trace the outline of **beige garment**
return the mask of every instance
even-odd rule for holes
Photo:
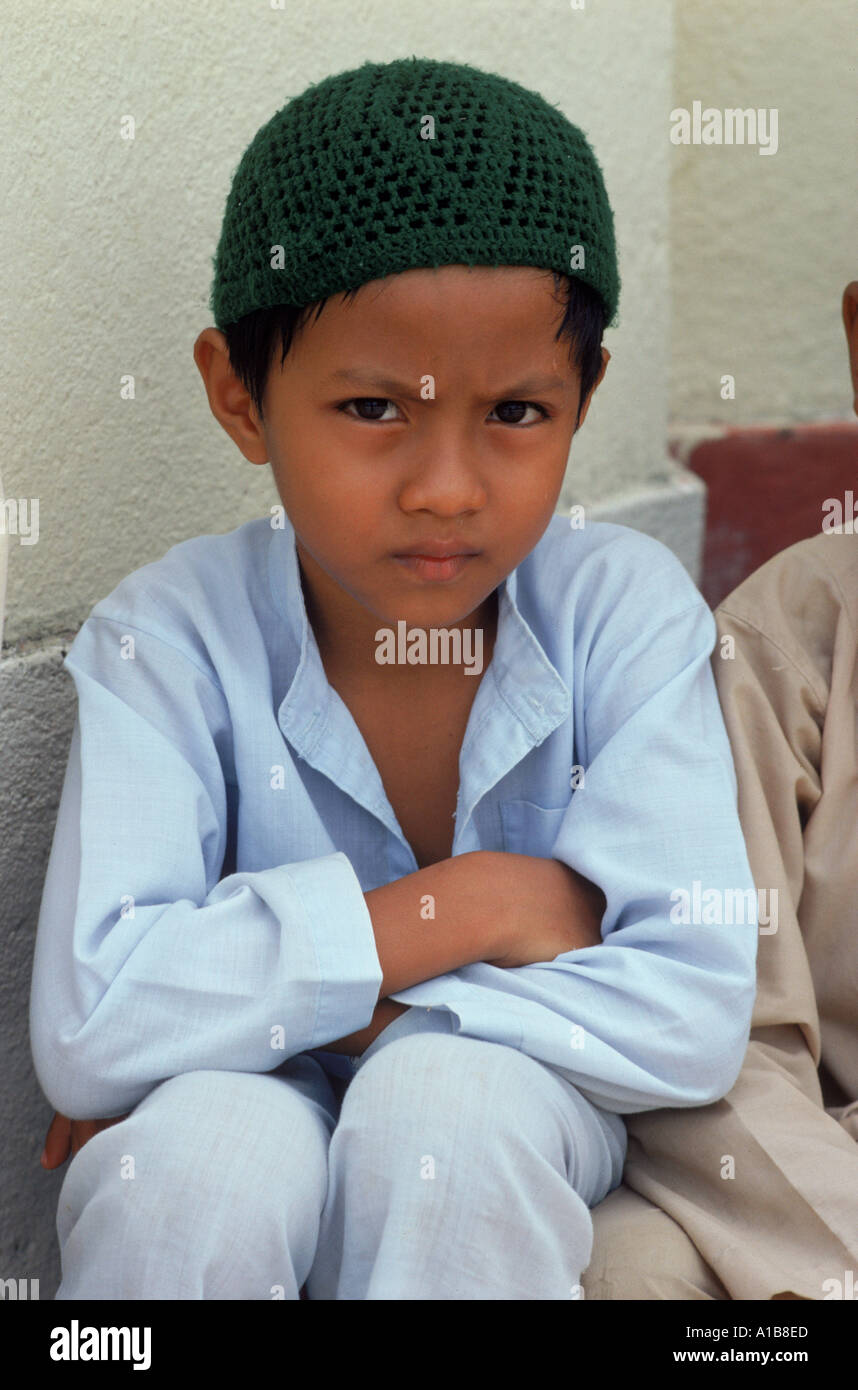
[[[622,1186],[594,1210],[594,1258],[583,1281],[586,1298],[694,1298],[767,1299],[784,1292],[816,1301],[858,1291],[858,535],[822,533],[783,550],[742,583],[716,610],[719,640],[711,659],[738,775],[738,808],[758,892],[761,929],[777,892],[777,931],[759,936],[758,986],[748,1050],[738,1081],[723,1100],[702,1108],[650,1111],[625,1117],[630,1141]],[[731,1155],[736,1177],[720,1176]],[[734,638],[735,654],[724,653],[724,638]]]

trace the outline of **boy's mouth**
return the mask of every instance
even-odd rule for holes
[[[432,580],[446,580],[456,577],[471,559],[475,558],[477,552],[469,551],[444,555],[428,554],[416,552],[407,552],[394,555],[396,561],[422,578]]]
[[[423,541],[396,553],[397,558],[408,556],[417,556],[429,559],[438,560],[461,556],[467,556],[479,553],[475,548],[462,540],[427,539]]]

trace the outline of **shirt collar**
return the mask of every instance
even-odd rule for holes
[[[571,712],[571,693],[519,609],[519,571],[532,560],[533,552],[498,585],[498,626],[490,665],[483,673],[470,715],[459,761],[469,769],[468,786],[463,788],[468,815],[481,794],[533,747],[542,742]],[[294,674],[277,712],[280,728],[301,756],[343,786],[351,780],[355,790],[364,789],[356,798],[384,819],[388,802],[366,747],[350,769],[343,745],[349,741],[330,737],[333,730],[345,732],[342,719],[351,720],[348,710],[328,681],[307,612],[301,583],[294,528],[285,517],[283,527],[273,527],[269,549],[269,576],[273,602],[292,639],[297,656]],[[489,746],[480,740],[480,730],[490,715],[496,735]]]

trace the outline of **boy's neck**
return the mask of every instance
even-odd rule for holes
[[[326,575],[317,588],[316,565],[312,558],[307,564],[299,555],[299,571],[306,610],[328,679],[335,673],[341,679],[379,680],[389,687],[395,682],[398,689],[407,686],[425,691],[462,683],[462,667],[448,665],[379,664],[374,658],[378,645],[375,634],[384,623],[341,590]],[[438,626],[482,629],[483,672],[490,662],[496,637],[498,617],[498,590],[494,589],[472,615],[458,623]],[[464,683],[471,687],[473,678]]]

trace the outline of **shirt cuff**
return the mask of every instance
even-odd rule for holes
[[[371,918],[357,874],[345,853],[337,852],[285,866],[303,906],[319,968],[319,996],[315,1021],[306,1051],[323,1047],[328,1043],[370,1025],[383,980],[383,972],[378,955]]]

